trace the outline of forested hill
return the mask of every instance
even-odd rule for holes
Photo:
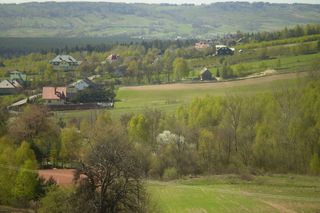
[[[208,38],[217,34],[234,32],[238,30],[249,32],[254,31],[268,31],[298,24],[316,23],[320,23],[320,5],[296,4],[283,4],[232,2],[220,3],[216,3],[209,5],[173,5],[163,4],[159,5],[141,4],[107,3],[70,2],[62,3],[47,2],[47,3],[1,4],[0,5],[0,37],[51,37],[55,36],[66,37],[85,37],[89,36],[100,37],[105,37],[121,35],[123,36],[153,38],[166,38],[187,37]]]

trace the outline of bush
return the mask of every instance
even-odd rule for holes
[[[71,207],[69,202],[68,201],[70,198],[71,194],[71,190],[54,186],[55,187],[51,187],[49,191],[45,197],[41,199],[40,204],[40,206],[38,210],[39,213],[51,212],[52,213],[69,212],[71,211]]]
[[[165,169],[163,177],[164,180],[173,180],[178,178],[178,174],[176,168],[173,167]]]

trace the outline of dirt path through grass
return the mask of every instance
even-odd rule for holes
[[[237,86],[250,85],[254,85],[262,83],[271,82],[277,80],[284,80],[296,78],[300,76],[301,77],[305,76],[308,74],[304,72],[300,72],[302,73],[293,73],[279,74],[260,77],[254,78],[245,79],[230,81],[221,82],[195,83],[183,83],[167,84],[153,85],[139,86],[121,87],[120,90],[144,91],[157,90],[175,90],[196,89],[220,88],[227,88]]]
[[[262,202],[274,208],[280,212],[283,213],[297,213],[296,211],[289,209],[282,205],[268,201],[262,200]]]

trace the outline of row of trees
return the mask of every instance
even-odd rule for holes
[[[296,25],[295,27],[291,28],[287,28],[287,27],[282,30],[277,31],[273,32],[264,32],[250,33],[244,34],[244,37],[248,38],[249,40],[258,41],[258,42],[263,41],[268,41],[280,39],[284,39],[296,37],[300,37],[302,36],[319,34],[320,32],[320,25],[318,24],[309,24],[305,25]]]

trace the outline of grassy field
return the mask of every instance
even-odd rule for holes
[[[261,48],[255,49],[257,50],[250,53],[248,52],[244,55],[231,56],[234,57],[241,57],[241,61],[231,66],[236,74],[243,76],[254,73],[261,72],[267,69],[276,69],[280,73],[292,72],[305,71],[311,70],[314,62],[318,61],[320,57],[320,53],[307,54],[295,55],[285,55],[275,56],[268,59],[262,60],[256,57],[261,49]],[[197,73],[206,65],[210,69],[212,73],[216,74],[217,66],[221,70],[222,66],[218,64],[221,57],[208,57],[206,58],[193,59],[189,60],[189,64],[192,64],[193,72],[191,73]],[[273,47],[270,47],[270,49],[276,48],[280,48],[282,46],[277,46]],[[238,71],[240,64],[244,70]],[[298,43],[293,45],[298,45]]]
[[[208,95],[218,96],[225,95],[229,93],[245,95],[275,91],[280,89],[293,87],[302,82],[302,78],[298,78],[300,74],[291,73],[285,74],[269,76],[258,78],[226,82],[216,83],[172,84],[156,85],[127,87],[121,87],[117,93],[117,97],[120,101],[115,103],[115,108],[109,111],[116,118],[125,113],[138,112],[146,108],[156,108],[170,113],[175,111],[179,106],[190,103],[194,99],[197,97],[204,97]],[[82,110],[80,111],[74,111],[56,112],[57,116],[65,119],[80,118],[86,118],[90,119],[90,117],[95,116],[100,110]]]
[[[316,213],[320,212],[320,177],[294,176],[283,175],[263,176],[246,176],[245,178],[234,175],[226,176],[212,176],[212,177],[178,181],[174,182],[156,182],[152,181],[148,182],[148,188],[152,198],[160,210],[167,213],[184,213],[188,212],[193,213],[204,213],[215,212],[219,213],[230,212],[260,212],[258,213],[267,212],[296,213],[294,212]]]

